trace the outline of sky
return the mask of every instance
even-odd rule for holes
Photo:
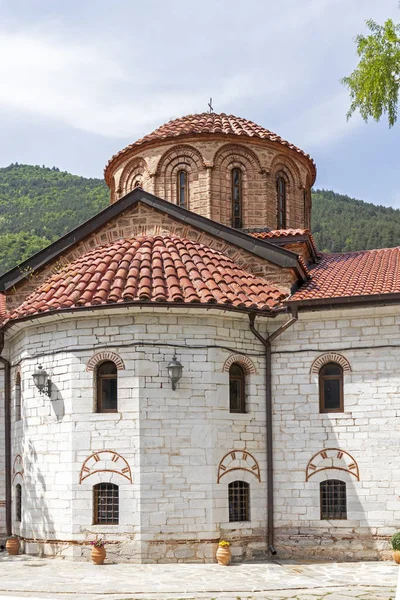
[[[397,0],[167,0],[78,0],[59,1],[49,0],[0,0],[0,167],[14,162],[52,166],[86,177],[102,177],[104,165],[113,154],[172,118],[205,111],[211,95],[215,111],[247,118],[271,130],[310,153],[316,162],[318,171],[315,187],[329,189],[371,202],[400,208],[400,192],[398,134],[400,122],[390,130],[386,121],[365,123],[357,115],[346,121],[346,113],[350,103],[347,91],[339,82],[357,66],[355,35],[366,32],[365,20],[372,18],[382,24],[389,17],[400,23],[400,11]]]

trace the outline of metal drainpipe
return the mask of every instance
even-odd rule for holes
[[[266,362],[265,377],[266,411],[266,447],[267,455],[266,459],[267,465],[267,547],[268,551],[271,555],[276,556],[277,552],[274,546],[274,509],[273,486],[274,481],[273,474],[273,441],[272,418],[272,401],[271,378],[271,342],[298,320],[297,312],[292,311],[292,317],[275,331],[265,338],[255,329],[255,318],[257,316],[253,313],[249,315],[250,325],[250,330],[265,347],[265,364]]]
[[[1,356],[0,357],[0,363],[4,365],[4,416],[5,438],[5,489],[6,511],[6,535],[8,536],[12,534],[11,496],[11,426],[10,411],[11,401],[10,364],[8,360]],[[0,355],[3,350],[4,344],[4,332],[0,332]]]

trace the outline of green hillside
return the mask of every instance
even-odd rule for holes
[[[322,251],[335,252],[391,247],[400,245],[400,210],[389,207],[379,206],[325,190],[314,190],[312,197],[313,202],[312,211],[312,230],[318,249]]]
[[[109,201],[109,192],[103,180],[75,176],[55,168],[14,164],[0,170],[0,274],[12,268],[107,206]],[[400,210],[378,206],[337,194],[332,191],[315,190],[313,194],[313,219],[312,228],[318,248],[323,251],[344,251],[366,249],[400,245]]]

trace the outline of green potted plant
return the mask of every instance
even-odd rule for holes
[[[96,539],[90,542],[92,547],[91,554],[91,558],[93,563],[97,565],[103,564],[106,556],[105,544],[104,540],[100,538],[96,538]]]
[[[400,564],[400,532],[398,532],[393,535],[391,539],[391,543],[393,551],[393,557],[396,563]]]
[[[6,548],[9,555],[18,555],[20,546],[18,537],[16,535],[12,535],[7,539],[6,544]]]
[[[221,540],[218,545],[218,548],[216,554],[217,561],[219,565],[223,565],[226,566],[230,563],[231,559],[231,556],[230,543],[224,540]]]

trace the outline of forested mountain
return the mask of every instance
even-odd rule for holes
[[[109,192],[103,180],[80,177],[53,168],[25,165],[13,164],[8,167],[0,169],[0,274],[12,268],[107,206],[109,202]],[[312,230],[319,250],[333,252],[386,247],[400,245],[400,210],[374,205],[326,190],[314,190],[313,195],[313,217]]]

